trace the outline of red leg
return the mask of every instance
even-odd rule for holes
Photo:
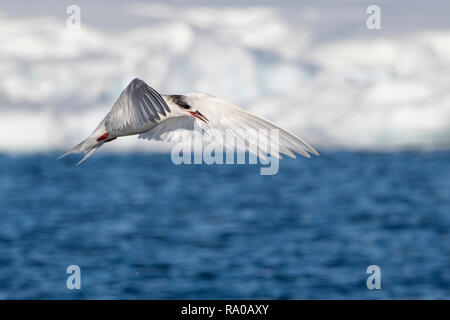
[[[97,139],[98,143],[99,142],[106,139],[108,137],[109,133],[107,131],[106,133],[102,135],[102,136]]]

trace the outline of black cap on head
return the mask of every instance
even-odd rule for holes
[[[186,97],[182,95],[171,95],[170,98],[172,102],[173,102],[182,108],[187,109],[191,109],[191,107],[188,103]]]

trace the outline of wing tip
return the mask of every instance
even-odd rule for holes
[[[300,154],[307,158],[311,158],[311,154],[315,155],[315,156],[319,157],[320,155],[316,150],[311,147],[312,150],[308,149],[305,151],[304,149],[303,152],[299,152],[299,154]]]
[[[320,156],[319,152],[315,150],[315,149],[311,147],[311,148],[310,152],[315,155],[315,156],[320,157]]]

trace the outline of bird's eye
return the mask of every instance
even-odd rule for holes
[[[170,97],[172,101],[180,107],[187,110],[191,109],[191,107],[187,102],[187,97],[185,97],[181,95],[171,95]]]

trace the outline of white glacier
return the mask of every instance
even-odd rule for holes
[[[285,19],[280,9],[273,7],[188,7],[179,13],[173,5],[153,4],[134,4],[123,14],[145,19],[145,23],[129,26],[121,31],[98,27],[85,21],[80,30],[68,31],[63,18],[49,17],[17,18],[2,12],[0,23],[0,52],[0,151],[44,151],[66,149],[82,139],[92,131],[130,80],[138,76],[162,93],[207,92],[235,103],[297,133],[313,144],[322,147],[371,149],[422,148],[449,148],[450,142],[450,29],[416,31],[404,36],[382,33],[378,36],[338,37],[319,42],[309,27],[301,23],[293,24]],[[109,145],[110,150],[153,150],[161,146],[131,139]]]

